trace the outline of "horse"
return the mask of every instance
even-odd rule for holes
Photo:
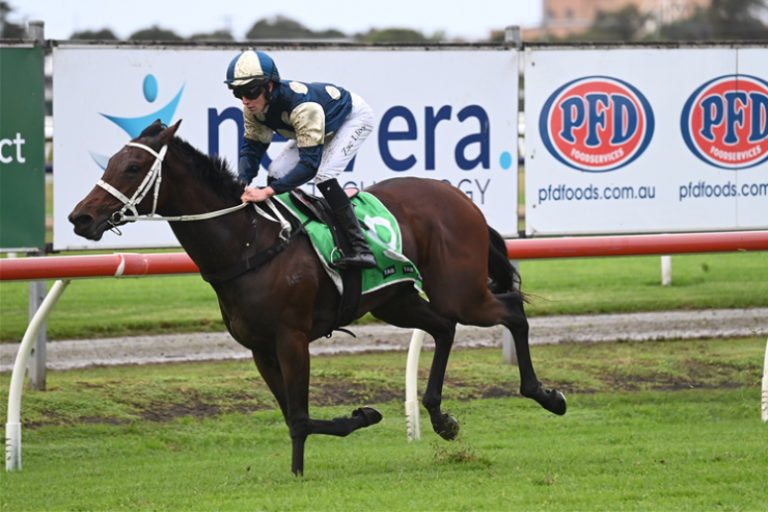
[[[518,359],[521,395],[532,399],[557,416],[566,413],[566,398],[561,392],[544,388],[537,378],[530,357],[528,340],[529,328],[524,308],[525,297],[515,284],[516,272],[510,263],[503,238],[488,225],[480,209],[460,190],[439,180],[408,177],[384,180],[364,190],[379,199],[397,219],[402,235],[402,252],[420,270],[426,300],[410,282],[397,283],[362,296],[354,319],[369,312],[378,319],[397,327],[423,330],[434,338],[435,350],[422,405],[427,409],[435,432],[446,441],[458,437],[459,421],[441,409],[443,383],[457,323],[486,327],[502,325],[512,333]],[[77,235],[99,241],[105,232],[142,216],[157,214],[168,220],[173,233],[203,275],[218,275],[273,247],[284,227],[273,221],[255,222],[252,208],[245,208],[240,198],[244,188],[221,158],[205,155],[175,135],[181,121],[167,128],[157,120],[111,158],[101,180],[68,216]],[[234,339],[252,352],[255,365],[277,401],[286,422],[292,442],[292,474],[303,475],[305,442],[310,434],[344,436],[382,421],[382,413],[371,407],[359,407],[348,416],[323,421],[309,416],[310,342],[328,334],[335,324],[340,294],[318,260],[308,237],[300,232],[274,258],[235,277],[210,283],[217,295],[224,324]],[[155,183],[153,201],[143,200]],[[227,215],[206,215],[221,210]]]

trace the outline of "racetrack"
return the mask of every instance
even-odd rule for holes
[[[538,344],[607,342],[623,340],[639,341],[708,338],[728,338],[746,336],[768,336],[768,308],[656,312],[597,315],[536,317],[530,319],[530,345]],[[48,369],[62,370],[95,366],[101,366],[237,359],[251,359],[250,352],[238,344],[226,333],[202,333],[89,340],[52,341],[47,346]],[[356,339],[340,331],[330,338],[314,341],[309,350],[313,356],[388,351],[407,351],[411,331],[386,325],[352,326]],[[501,347],[502,327],[484,328],[458,326],[455,348]],[[0,372],[12,371],[18,344],[2,344],[0,348]],[[428,336],[423,347],[429,349],[434,345]]]

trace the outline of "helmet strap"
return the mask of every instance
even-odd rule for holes
[[[274,83],[270,78],[270,81],[268,82],[264,93],[267,104],[271,103],[273,94],[274,87]]]

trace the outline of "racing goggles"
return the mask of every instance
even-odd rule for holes
[[[249,100],[255,100],[263,93],[266,88],[266,84],[254,85],[250,85],[246,85],[232,88],[232,92],[237,99],[241,99],[245,98]]]

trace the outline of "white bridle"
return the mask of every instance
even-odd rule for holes
[[[155,161],[144,179],[130,199],[111,185],[107,183],[102,179],[98,180],[97,185],[101,187],[123,203],[123,207],[111,215],[109,222],[113,231],[120,235],[117,225],[141,220],[150,221],[193,221],[204,220],[224,215],[242,209],[249,204],[253,204],[255,212],[271,221],[281,224],[280,239],[291,233],[290,224],[275,207],[271,209],[277,214],[277,218],[273,217],[258,207],[256,203],[242,203],[229,208],[201,214],[168,217],[156,215],[156,211],[160,185],[162,181],[162,163],[167,150],[167,145],[164,145],[158,153],[148,146],[134,142],[127,142],[126,146],[141,148],[155,157]],[[140,215],[137,210],[138,205],[154,186],[153,206],[151,212],[145,216]],[[266,202],[271,206],[271,200],[267,198]],[[131,211],[130,215],[125,213]]]

